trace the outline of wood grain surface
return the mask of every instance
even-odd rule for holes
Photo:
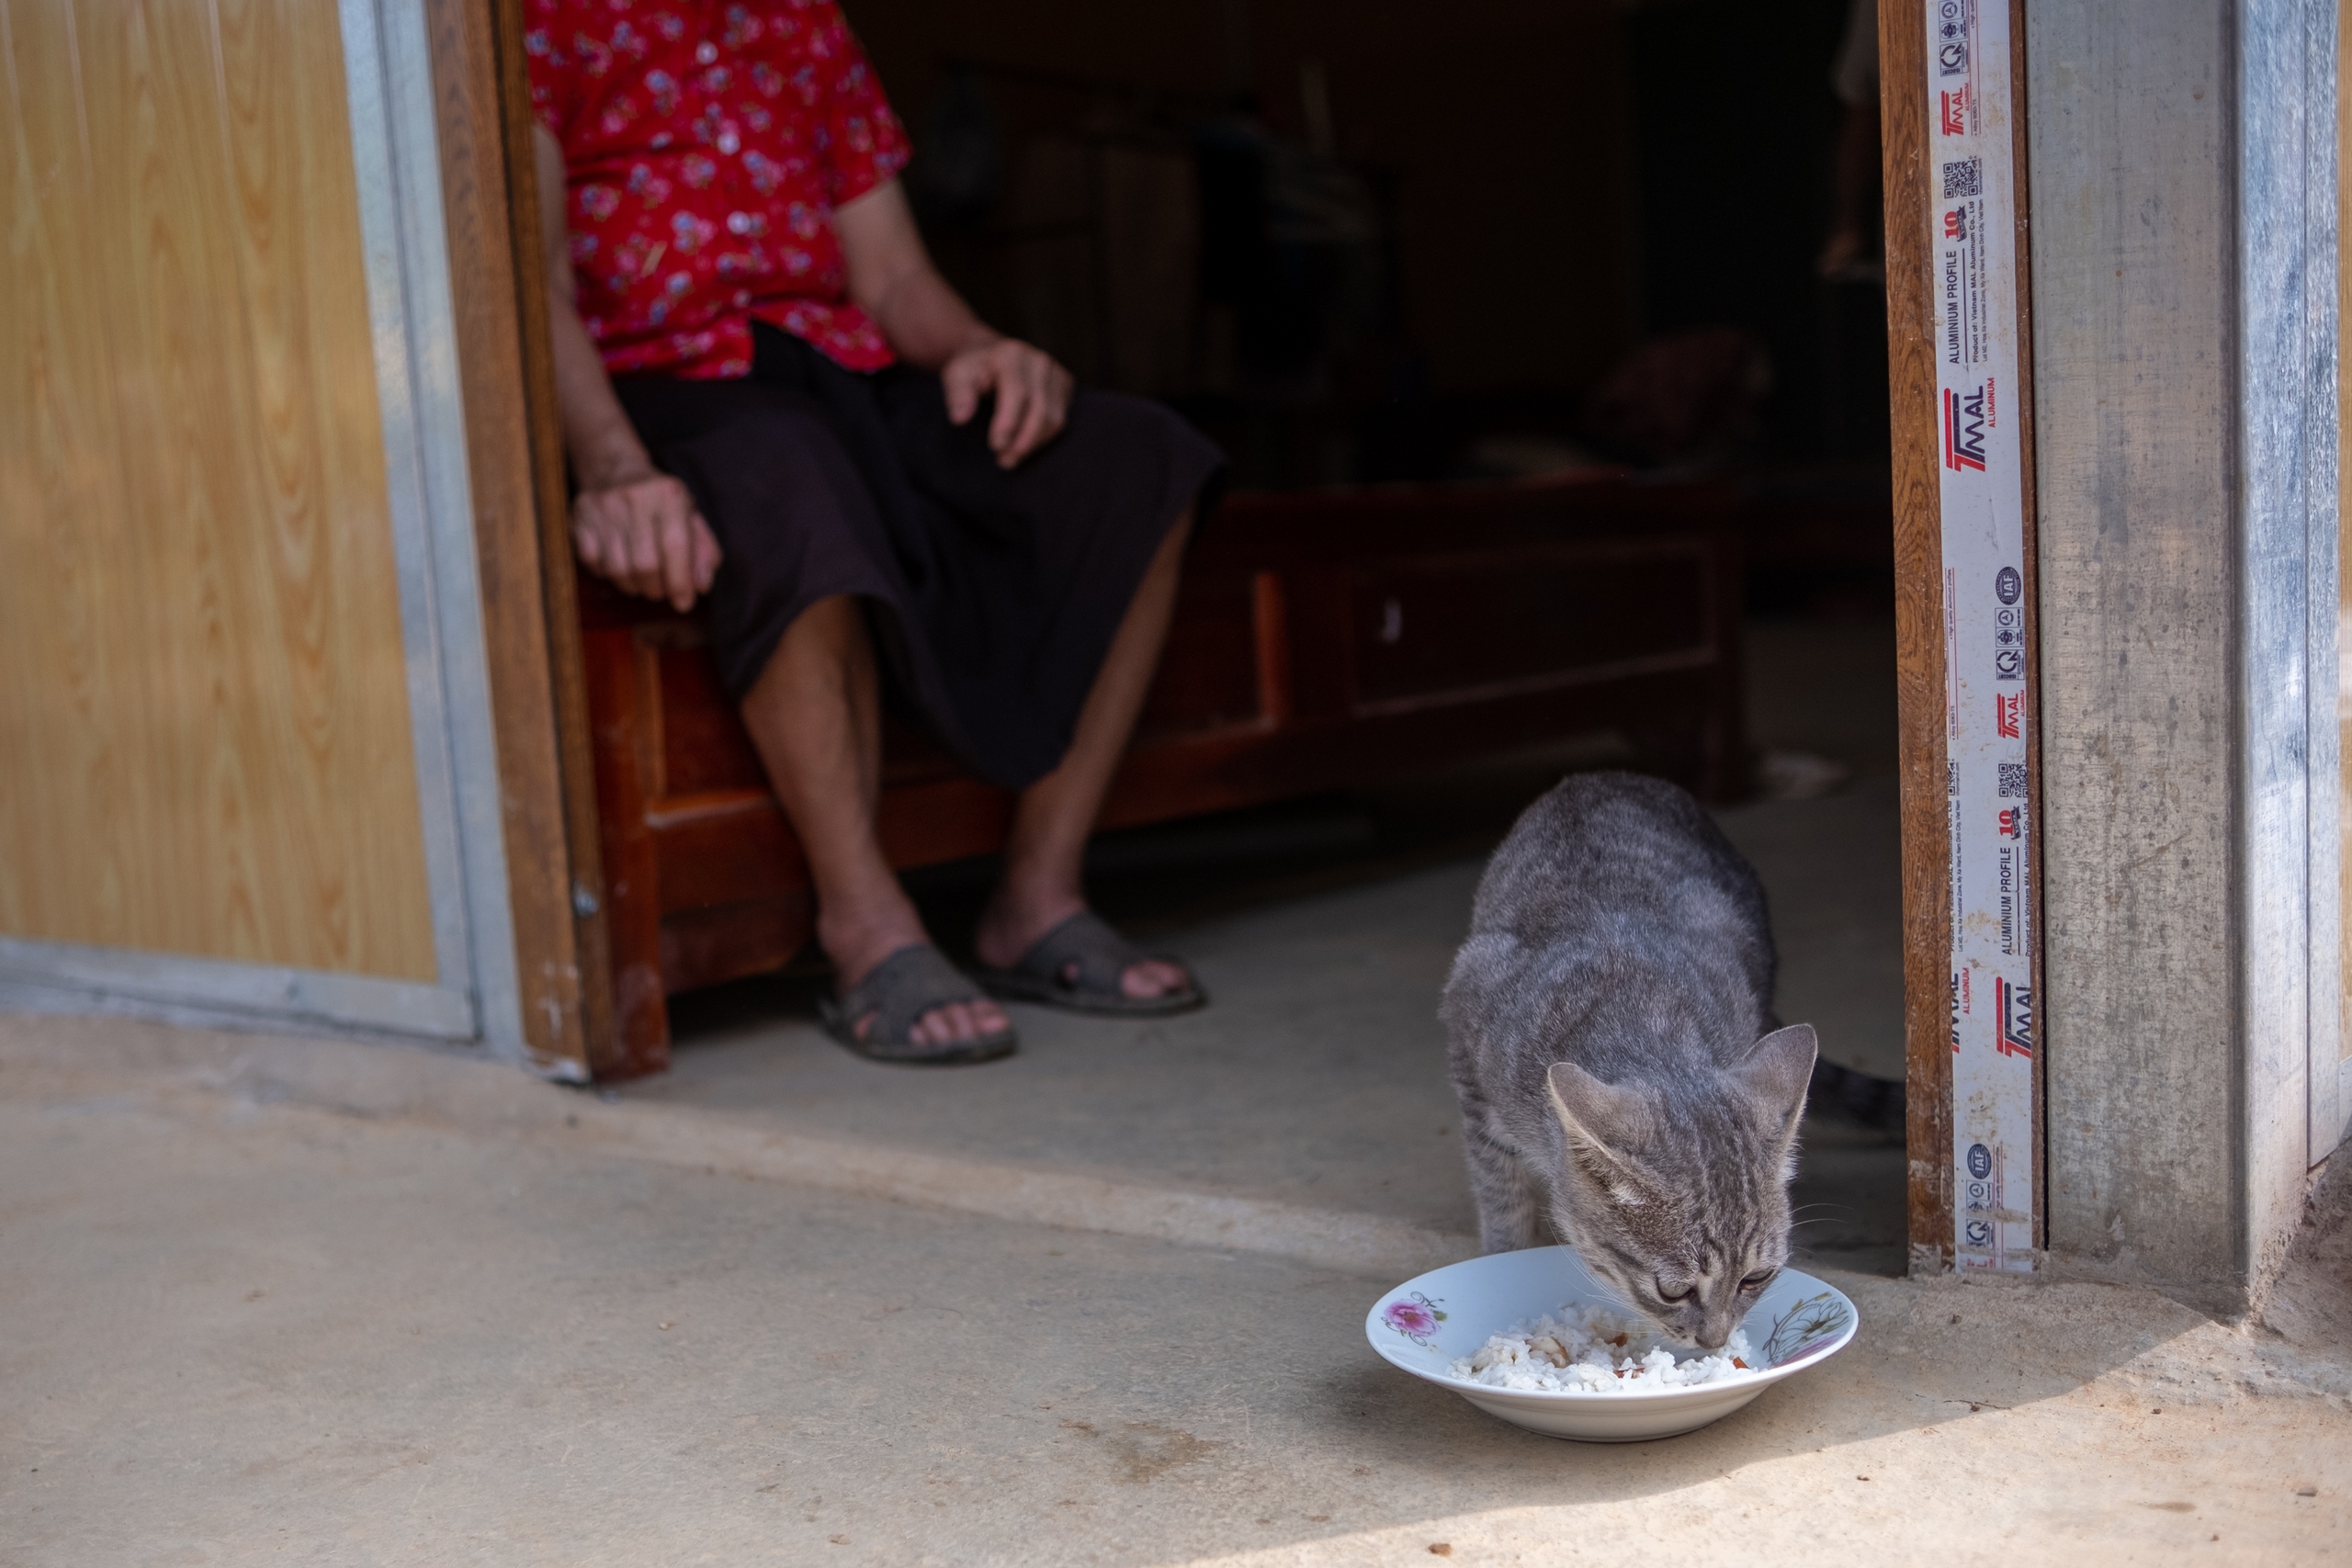
[[[596,1069],[618,1050],[616,1003],[609,986],[611,944],[591,739],[585,667],[569,522],[569,487],[556,399],[532,126],[536,123],[528,101],[522,0],[492,0],[517,313],[539,531],[543,600],[573,887],[588,896],[575,909],[578,953],[582,976],[580,1000],[591,1066]]]
[[[1952,1243],[1951,932],[1942,566],[1932,303],[1928,285],[1924,18],[1913,0],[1880,0],[1880,48],[1897,601],[1898,681],[1909,1166],[1908,1224],[1913,1269],[1933,1270],[1950,1266]]]
[[[521,0],[496,0],[493,6],[518,311],[540,534],[544,602],[574,888],[585,890],[590,900],[576,910],[582,983],[581,1001],[592,1067],[605,1053],[617,1052],[617,1002],[610,988],[611,946],[591,739],[584,654],[571,537],[569,485],[555,388],[541,226],[526,62],[525,25]]]
[[[0,300],[0,931],[22,937],[432,980],[435,964],[336,11],[305,0],[0,0],[0,210],[8,222]]]
[[[495,17],[479,0],[426,0],[426,11],[453,294],[489,676],[494,715],[516,967],[526,1042],[543,1066],[568,1062],[585,1074],[591,1036],[610,1032],[601,942],[593,964],[582,962],[582,935],[602,930],[591,790],[585,856],[575,843],[567,801],[558,715],[561,704],[543,570],[539,483],[523,336],[509,182],[510,161]],[[560,533],[565,617],[577,684],[576,617],[570,602],[570,547]],[[584,917],[575,913],[575,887],[588,890],[598,908]]]

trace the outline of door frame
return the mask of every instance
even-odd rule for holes
[[[1946,659],[1959,606],[1948,604],[1942,502],[1943,438],[1937,376],[1939,314],[1930,284],[1933,265],[1928,6],[1919,0],[1879,0],[1884,231],[1888,308],[1898,674],[1910,1262],[1914,1272],[1941,1272],[1955,1265],[1958,1175],[1955,1168],[1954,1055],[1962,1048],[1962,975],[1953,938],[1953,842],[1957,811],[1949,741],[1954,690]],[[2011,48],[2004,67],[2010,116],[2013,213],[2011,243],[2017,384],[2004,400],[2018,428],[2022,536],[2025,733],[2027,770],[2024,903],[2033,996],[2041,995],[2040,644],[2033,410],[2023,0],[1987,0],[2007,6]],[[2038,1050],[2032,1059],[2030,1224],[2034,1249],[2046,1246],[2044,1058]]]
[[[2244,1313],[2282,1256],[2314,1167],[2339,1143],[2345,1111],[2341,713],[2338,310],[2339,6],[2332,0],[1980,0],[2010,17],[2020,385],[2006,402],[2022,428],[2035,1016],[2035,1270],[2156,1285],[2216,1313]],[[1915,1269],[1948,1268],[1962,1179],[1954,1161],[1951,800],[1946,754],[1949,628],[1935,379],[1939,277],[1931,280],[1927,28],[1942,0],[1881,0],[1903,760],[1911,1235]]]
[[[531,1060],[552,1077],[585,1080],[614,1065],[616,1051],[606,919],[563,457],[555,406],[524,41],[522,0],[395,0],[418,13],[429,39],[441,190],[451,270],[460,281],[451,306],[483,608],[485,667],[494,711],[503,829],[510,848],[508,890],[522,1027]]]

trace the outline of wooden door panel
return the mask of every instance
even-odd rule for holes
[[[0,666],[8,671],[0,721],[0,927],[13,936],[425,980],[436,970],[339,34],[335,8],[290,0],[17,1],[8,6],[0,107],[0,207],[13,223],[7,289],[0,290]]]

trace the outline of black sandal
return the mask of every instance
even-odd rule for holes
[[[1206,1004],[1205,993],[1187,969],[1183,987],[1150,998],[1126,996],[1121,982],[1128,967],[1151,961],[1177,964],[1176,960],[1145,953],[1090,910],[1081,910],[1047,931],[1010,970],[981,967],[975,972],[982,986],[999,998],[1034,1001],[1083,1013],[1114,1016],[1161,1016],[1193,1010]]]
[[[845,995],[819,1001],[819,1014],[828,1033],[843,1046],[872,1060],[902,1065],[944,1066],[986,1062],[1011,1055],[1017,1049],[1017,1036],[1010,1027],[983,1036],[936,1044],[913,1042],[910,1031],[925,1014],[945,1006],[981,1000],[981,991],[933,945],[911,944],[893,952]],[[872,1021],[862,1038],[856,1024],[870,1016]]]

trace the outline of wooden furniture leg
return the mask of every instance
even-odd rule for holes
[[[611,946],[616,1046],[599,1064],[600,1079],[627,1078],[666,1069],[670,1041],[662,968],[659,862],[646,805],[659,794],[661,715],[654,657],[629,627],[592,630],[582,639],[590,712],[594,715],[592,747],[606,895],[606,924]]]

